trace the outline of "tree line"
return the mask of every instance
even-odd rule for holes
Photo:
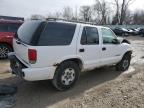
[[[74,20],[78,21],[93,22],[94,24],[103,25],[111,25],[109,24],[116,25],[120,25],[127,24],[131,25],[136,24],[143,25],[144,23],[144,10],[140,10],[130,11],[129,6],[134,3],[137,0],[110,0],[112,1],[104,0],[95,0],[95,3],[92,5],[85,5],[78,8],[77,7],[74,9],[68,6],[63,8],[63,10],[62,12],[58,11],[54,13],[48,13],[47,18],[53,17],[54,18],[63,18],[67,20]],[[32,15],[31,18],[32,19],[40,18],[44,16],[38,15]]]

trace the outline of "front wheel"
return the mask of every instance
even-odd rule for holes
[[[74,63],[76,62],[71,61],[67,61],[65,62],[64,62],[61,64],[60,65],[56,70],[54,77],[52,81],[52,82],[54,86],[55,87],[59,90],[61,91],[69,89],[75,84],[79,77],[80,68],[79,68],[78,64]]]
[[[124,71],[128,70],[128,69],[130,65],[131,58],[131,54],[125,54],[122,59],[116,66],[116,70],[119,71]]]

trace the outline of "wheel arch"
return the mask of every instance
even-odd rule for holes
[[[0,44],[6,45],[11,48],[12,52],[13,50],[13,48],[11,44],[4,42],[0,42]]]
[[[122,58],[126,55],[131,55],[132,54],[132,50],[128,50],[130,51],[125,52],[122,57]]]
[[[66,59],[62,61],[57,65],[59,65],[64,62],[71,61],[75,62],[77,65],[78,63],[78,65],[81,71],[83,68],[83,63],[81,59],[79,58],[68,58],[70,59]]]

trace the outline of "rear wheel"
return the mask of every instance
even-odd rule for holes
[[[69,89],[75,84],[79,77],[79,73],[80,69],[76,63],[72,61],[66,61],[68,62],[64,62],[61,64],[60,65],[57,69],[56,71],[53,79],[52,82],[54,86],[55,87],[59,90],[61,91]]]
[[[9,46],[5,44],[0,44],[0,59],[6,59],[8,57],[8,53],[12,51],[12,48]]]
[[[124,55],[122,59],[116,66],[116,70],[119,71],[124,71],[128,70],[128,69],[130,65],[131,58],[131,54],[128,53]]]

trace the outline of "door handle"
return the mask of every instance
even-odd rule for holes
[[[79,49],[79,52],[84,52],[86,50],[83,49]]]
[[[106,49],[106,47],[104,47],[103,46],[102,51],[105,51]]]

